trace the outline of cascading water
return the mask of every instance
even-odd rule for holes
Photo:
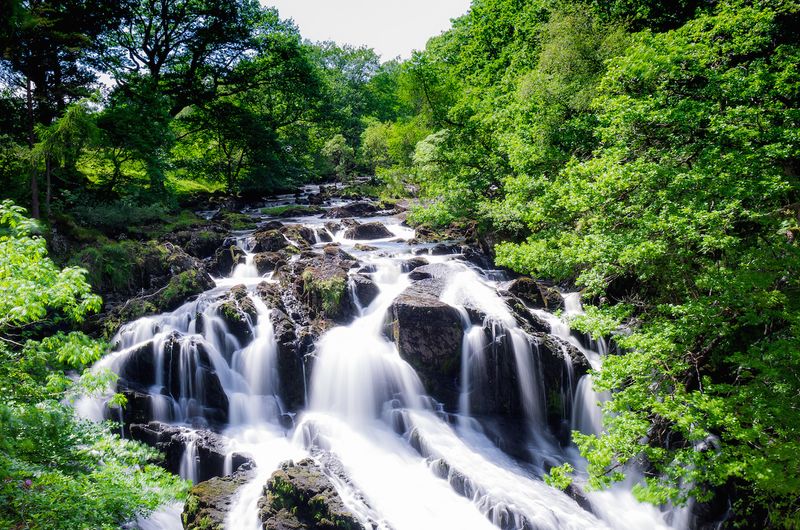
[[[666,528],[661,512],[616,492],[588,493],[592,512],[540,480],[545,468],[572,459],[549,432],[545,415],[548,406],[537,342],[521,328],[497,290],[497,277],[459,261],[457,255],[425,256],[432,263],[441,265],[441,301],[458,310],[464,330],[458,369],[458,391],[452,416],[430,397],[417,374],[384,333],[387,309],[412,282],[401,264],[414,256],[411,247],[393,238],[411,239],[414,232],[391,218],[374,218],[386,224],[393,237],[370,242],[378,251],[361,251],[341,231],[331,235],[318,217],[298,220],[311,227],[320,246],[320,233],[332,236],[344,249],[357,255],[379,290],[374,300],[363,308],[352,285],[357,315],[351,323],[330,328],[315,344],[308,388],[308,410],[300,411],[288,431],[278,368],[278,349],[269,306],[254,292],[256,284],[271,278],[258,275],[247,233],[236,237],[245,254],[245,263],[237,266],[230,277],[217,279],[217,287],[169,314],[142,318],[123,327],[115,338],[116,350],[97,365],[120,373],[129,358],[150,351],[156,370],[150,385],[152,418],[182,424],[222,423],[230,445],[223,471],[233,472],[232,452],[251,454],[256,464],[250,480],[241,488],[225,521],[225,528],[251,530],[260,528],[257,505],[266,481],[281,461],[328,453],[336,457],[349,481],[334,481],[346,503],[366,526],[392,530],[476,529],[507,529]],[[527,441],[529,457],[520,461],[500,449],[495,435],[485,433],[480,421],[491,385],[508,384],[488,378],[502,355],[511,360],[523,424],[517,427],[519,437]],[[244,283],[256,312],[248,316],[246,334],[232,332],[218,311],[228,287]],[[577,383],[572,404],[572,426],[586,432],[598,432],[600,416],[591,382],[586,375]],[[597,369],[602,355],[580,345],[565,322],[547,312],[540,312],[555,334],[579,348]],[[213,419],[209,373],[215,373],[228,404],[222,422]],[[195,440],[187,442],[180,474],[195,481],[198,475]],[[176,524],[170,507],[139,523],[142,528],[168,528]],[[99,419],[103,410],[97,401],[83,400],[79,405],[80,412]],[[581,311],[577,297],[565,296],[566,315]]]

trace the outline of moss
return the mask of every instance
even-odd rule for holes
[[[315,272],[315,270],[309,268],[304,271],[302,275],[304,293],[311,296],[313,301],[319,305],[323,312],[329,315],[336,313],[346,291],[347,283],[346,279],[341,276],[336,275],[326,278],[320,278]]]
[[[238,212],[226,212],[228,211],[219,213],[219,221],[233,230],[246,230],[255,229],[257,225],[256,219],[249,215]]]
[[[201,273],[197,271],[191,270],[180,273],[172,278],[160,294],[159,299],[159,306],[166,310],[172,309],[189,297],[203,291],[206,287],[199,277]]]

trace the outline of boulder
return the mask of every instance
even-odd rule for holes
[[[297,331],[295,325],[287,315],[279,309],[272,309],[271,316],[276,342],[278,346],[277,357],[277,369],[280,385],[278,393],[285,407],[291,411],[297,411],[305,405],[305,388],[303,364],[303,358],[299,350]]]
[[[285,225],[281,230],[281,233],[288,239],[297,244],[300,249],[308,249],[312,245],[316,243],[316,235],[314,230],[309,227],[297,224]]]
[[[453,269],[444,263],[435,263],[433,264],[425,265],[414,268],[409,274],[409,278],[413,280],[420,280],[432,278],[440,279],[444,279],[452,273]]]
[[[253,327],[256,325],[258,316],[256,308],[244,285],[237,285],[230,289],[226,299],[217,307],[217,314],[222,318],[231,334],[232,334],[239,340],[240,344],[245,344],[251,340],[253,336]]]
[[[276,252],[261,252],[263,253],[258,253],[253,256],[253,262],[257,270],[259,275],[264,275],[275,270],[281,263],[285,262],[284,256],[280,253]]]
[[[226,236],[226,231],[220,227],[212,225],[207,225],[191,230],[184,230],[170,233],[165,236],[166,240],[181,246],[189,255],[201,259],[207,258],[213,256],[216,250],[224,243]]]
[[[132,389],[146,394],[154,383],[156,370],[164,374],[164,387],[160,389],[160,393],[176,401],[183,397],[189,400],[188,414],[190,419],[195,418],[199,421],[206,421],[216,425],[224,425],[228,419],[228,399],[203,342],[197,341],[192,337],[185,337],[176,332],[159,343],[148,342],[130,353],[120,362],[118,388],[121,391]],[[144,406],[143,402],[137,397],[136,406]],[[157,357],[154,350],[157,347],[161,349]],[[157,367],[157,361],[160,357],[162,365]],[[188,387],[189,395],[182,395]]]
[[[263,252],[276,252],[290,245],[289,241],[286,238],[279,230],[260,230],[253,233],[253,251],[258,253]]]
[[[209,264],[209,270],[221,277],[229,277],[237,265],[245,263],[246,259],[244,250],[234,244],[220,246],[215,252]]]
[[[416,257],[414,258],[408,259],[402,262],[401,267],[402,272],[407,273],[412,271],[418,268],[429,264],[428,260],[422,257]]]
[[[187,497],[181,517],[184,530],[225,530],[225,519],[237,499],[237,491],[255,477],[255,471],[248,466],[243,466],[238,472],[228,476],[211,478],[192,487]]]
[[[457,405],[458,389],[457,378],[459,371],[463,329],[460,314],[456,309],[440,301],[436,291],[443,287],[438,282],[429,280],[411,286],[395,299],[388,310],[387,319],[388,323],[387,327],[388,335],[396,344],[400,354],[418,373],[428,393],[444,403],[452,410]]]
[[[198,482],[225,475],[225,463],[228,453],[229,442],[227,438],[219,434],[206,430],[195,430],[181,426],[169,425],[155,420],[145,424],[134,424],[130,426],[130,434],[131,438],[153,447],[162,453],[164,458],[160,463],[165,469],[175,474],[179,473],[187,445],[193,441],[198,460],[197,477]],[[235,471],[242,466],[251,466],[255,463],[250,455],[239,453],[233,453],[230,457],[231,469]]]
[[[349,228],[345,232],[344,237],[348,239],[359,240],[370,240],[388,238],[393,237],[393,235],[381,222],[370,222],[368,223],[358,224]]]
[[[213,288],[215,284],[212,278],[198,265],[198,267],[181,272],[172,277],[165,287],[154,293],[152,300],[160,311],[171,311],[176,309],[183,304],[190,298]]]
[[[361,274],[355,274],[350,276],[350,282],[352,283],[353,289],[360,305],[363,307],[369,306],[379,294],[380,290],[376,283],[369,278]]]
[[[345,505],[332,483],[325,475],[320,467],[312,459],[306,459],[296,463],[290,461],[282,464],[272,475],[264,489],[264,495],[259,502],[259,514],[265,530],[313,529],[318,530],[363,530],[358,518]]]
[[[330,209],[325,215],[325,217],[342,219],[342,218],[365,217],[372,215],[379,211],[380,208],[375,204],[368,202],[353,202],[340,207]]]
[[[516,296],[523,301],[530,307],[535,308],[546,309],[552,311],[563,308],[564,306],[563,298],[557,290],[531,278],[523,276],[515,279],[505,286],[505,291]]]

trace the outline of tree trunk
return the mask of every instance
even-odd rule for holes
[[[47,156],[45,160],[46,172],[46,213],[49,220],[51,213],[50,205],[51,203],[51,192],[52,188],[51,184],[52,164],[50,156]]]
[[[32,150],[35,142],[33,101],[32,88],[29,77],[26,81],[27,110],[28,118],[28,137],[29,149]],[[39,195],[37,175],[34,165],[31,162],[30,169],[31,205],[31,214],[33,218],[40,219],[40,212]]]

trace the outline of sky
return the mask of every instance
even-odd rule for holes
[[[312,41],[332,40],[340,44],[365,45],[374,49],[386,61],[398,56],[404,59],[410,57],[412,51],[424,48],[427,40],[450,27],[450,19],[463,15],[469,8],[470,0],[261,0],[265,4],[277,7],[282,18],[292,18],[299,27],[303,37]]]

